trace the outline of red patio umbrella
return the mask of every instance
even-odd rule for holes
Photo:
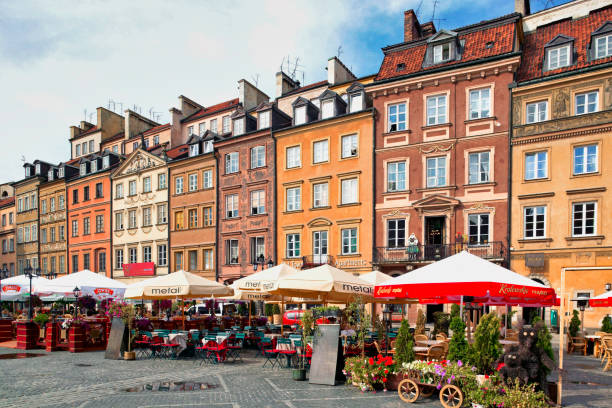
[[[612,307],[612,291],[609,291],[593,298],[589,299],[589,305],[592,307]]]

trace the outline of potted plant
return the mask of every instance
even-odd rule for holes
[[[303,313],[299,322],[302,328],[302,333],[301,337],[302,343],[302,349],[303,357],[299,359],[299,363],[298,367],[293,369],[293,379],[296,381],[302,381],[306,380],[305,358],[307,346],[307,339],[312,335],[314,322],[314,318],[313,314],[309,309]]]
[[[576,337],[580,331],[580,327],[581,321],[577,310],[573,310],[573,315],[570,321],[569,328],[568,328],[570,336],[572,337]]]
[[[470,346],[469,359],[477,368],[480,373],[487,374],[492,372],[495,364],[501,354],[502,350],[499,340],[500,333],[499,329],[500,325],[499,319],[495,313],[490,313],[483,316],[480,321],[474,334],[474,343]]]
[[[601,331],[607,333],[612,333],[612,320],[610,316],[608,315],[609,316],[605,316],[602,321]]]
[[[109,314],[113,317],[118,317],[122,319],[127,328],[128,332],[127,339],[127,351],[124,351],[124,360],[135,360],[135,352],[131,350],[131,344],[138,334],[137,330],[132,336],[132,329],[135,316],[135,309],[133,305],[128,304],[124,302],[117,302],[112,304],[109,310]]]
[[[409,322],[405,319],[402,319],[395,342],[395,362],[398,367],[402,367],[402,365],[414,361],[416,357],[413,347],[414,347],[414,340],[410,330]],[[404,379],[403,373],[399,372],[392,372],[387,377],[387,381],[385,385],[387,390],[397,390],[400,381]]]
[[[279,325],[282,324],[282,317],[279,305],[278,304],[274,304],[272,314],[273,312],[273,320],[275,325]]]
[[[453,333],[449,345],[448,359],[452,361],[463,361],[467,360],[468,355],[469,347],[468,343],[465,337],[465,329],[466,325],[459,316],[458,312],[457,315],[451,320],[450,327]]]

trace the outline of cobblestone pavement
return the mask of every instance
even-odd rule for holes
[[[254,357],[248,352],[244,363],[226,364],[217,366],[201,365],[191,360],[141,360],[129,362],[123,361],[105,360],[103,352],[93,352],[74,354],[66,352],[47,353],[36,350],[46,356],[23,359],[0,359],[0,407],[189,407],[234,408],[267,407],[309,408],[364,407],[405,407],[395,392],[362,393],[354,387],[311,385],[306,382],[296,382],[292,380],[290,370],[262,368],[263,359]],[[603,374],[598,361],[591,357],[571,356],[566,359],[568,371],[564,393],[565,406],[582,407],[611,407],[612,373]],[[215,387],[206,390],[177,392],[159,391],[126,392],[126,389],[152,383],[181,381],[208,383]],[[432,398],[418,401],[416,407],[441,407],[439,400]],[[18,350],[0,348],[0,354],[14,353]]]

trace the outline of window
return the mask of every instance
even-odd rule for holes
[[[143,262],[147,263],[152,262],[152,257],[151,246],[144,246],[142,247],[143,253]]]
[[[489,152],[479,152],[475,153],[469,153],[469,184],[485,183],[489,181]]]
[[[197,251],[188,251],[189,269],[189,271],[196,271],[198,270]]]
[[[406,190],[406,162],[395,162],[393,163],[388,163],[387,168],[387,191],[402,191]]]
[[[13,217],[14,217],[13,213],[9,213],[9,225],[13,225],[14,221]],[[60,196],[60,198],[63,198],[63,196]]]
[[[192,209],[188,210],[188,225],[190,229],[193,229],[198,227],[198,213],[197,209]]]
[[[342,255],[357,254],[357,228],[350,228],[348,229],[342,229],[341,233],[342,237]]]
[[[296,258],[300,257],[300,234],[286,234],[286,258]]]
[[[41,214],[46,214],[47,210],[47,201],[45,200],[41,200]]]
[[[328,140],[320,140],[322,141],[317,141],[313,143],[313,163],[318,163],[327,162],[329,159]]]
[[[387,221],[387,242],[389,248],[400,248],[405,247],[405,219],[393,219]]]
[[[199,135],[201,136],[205,133],[206,129],[206,122],[203,122],[198,125],[199,127]]]
[[[350,107],[349,109],[350,113],[357,112],[361,110],[362,110],[363,104],[363,94],[361,93],[357,93],[355,94],[351,94],[349,98],[350,103]]]
[[[167,208],[167,204],[159,204],[157,207],[157,223],[160,224],[166,224],[167,222],[168,211]]]
[[[137,193],[137,185],[135,180],[130,180],[128,186],[129,184],[129,196],[135,196]]]
[[[226,195],[226,218],[234,218],[239,216],[238,205],[239,207],[238,200],[238,195],[236,194]]]
[[[124,227],[123,222],[123,213],[119,212],[115,213],[115,230],[123,230]]]
[[[251,215],[264,214],[265,212],[265,190],[257,190],[251,192]]]
[[[60,195],[58,201],[59,209],[62,210],[65,208],[65,200],[63,195]]]
[[[427,109],[427,126],[446,123],[446,95],[438,95],[436,96],[431,96],[427,97],[426,101]]]
[[[205,189],[212,188],[213,186],[213,174],[212,170],[204,170],[202,174],[203,184],[203,188]]]
[[[328,183],[319,183],[313,185],[313,207],[316,208],[326,207],[329,206],[328,187]]]
[[[90,199],[89,192],[89,186],[85,186],[83,190],[83,201],[88,201]]]
[[[23,229],[22,228],[18,228],[17,233],[17,242],[19,243],[23,243],[24,241],[23,233]]]
[[[490,116],[490,88],[475,90],[470,91],[470,112],[469,119],[476,119],[488,117]]]
[[[295,107],[295,125],[298,125],[306,123],[306,106]]]
[[[225,134],[230,132],[230,117],[228,116],[223,116],[222,119],[222,133]]]
[[[129,210],[128,213],[128,228],[131,229],[137,228],[137,215],[136,210]]]
[[[577,203],[573,204],[573,223],[572,236],[584,236],[595,235],[596,231],[596,202],[587,202],[583,203]]]
[[[175,214],[175,230],[180,230],[184,229],[184,219],[183,212],[178,212],[176,213]]]
[[[137,248],[130,248],[128,249],[129,259],[129,263],[136,263],[137,261]]]
[[[446,185],[446,157],[436,157],[432,158],[427,158],[427,187],[440,187]]]
[[[38,239],[37,229],[37,225],[35,224],[31,226],[32,236],[32,241],[37,241]]]
[[[183,178],[181,177],[177,177],[175,180],[175,194],[182,194],[183,192]]]
[[[139,146],[139,143],[137,142],[133,142],[133,151],[137,150]]]
[[[570,46],[568,45],[550,49],[547,52],[547,64],[548,70],[552,70],[570,65]]]
[[[55,201],[55,197],[51,197],[49,201],[49,208],[50,212],[55,212],[56,210]]]
[[[270,111],[268,110],[269,111],[260,112],[258,115],[258,129],[264,129],[270,127]]]
[[[65,227],[62,225],[60,225],[58,231],[58,237],[60,241],[64,241],[65,239]]]
[[[212,119],[210,122],[210,131],[213,132],[217,133],[218,132],[217,119]]]
[[[84,254],[83,257],[83,268],[89,270],[90,268],[90,254]]]
[[[387,109],[388,125],[388,132],[401,131],[406,130],[406,104],[404,103],[389,105]]]
[[[50,258],[50,272],[55,273],[56,273],[56,258],[57,257],[53,256],[51,257]]]
[[[251,148],[251,168],[255,168],[264,167],[266,164],[265,150],[265,146],[258,146]]]
[[[537,206],[533,207],[524,207],[524,239],[545,238],[546,217],[546,206]]]
[[[182,252],[179,252],[175,253],[175,268],[176,270],[180,270],[183,269],[183,254]]]
[[[547,111],[548,101],[542,101],[540,102],[528,103],[526,107],[527,114],[526,121],[527,124],[534,123],[547,120]]]
[[[42,261],[42,271],[40,272],[44,273],[48,271],[48,260],[47,258],[43,258]]]
[[[250,237],[250,263],[253,264],[257,263],[261,263],[265,261],[265,253],[264,255],[265,248],[265,244],[264,237]]]
[[[612,55],[612,34],[600,37],[595,40],[596,44],[595,43],[596,49],[596,58],[604,58]]]
[[[206,249],[203,251],[204,261],[204,269],[207,270],[212,270],[214,267],[213,254],[213,250],[211,249]]]
[[[547,151],[527,153],[525,157],[525,179],[530,180],[546,178],[547,176]]]
[[[593,173],[597,172],[598,168],[598,148],[596,144],[591,145],[574,147],[573,151],[574,169],[574,175]]]
[[[158,175],[158,189],[163,189],[167,188],[167,178],[165,173],[163,173]]]
[[[81,148],[80,144],[77,144],[76,147],[76,151],[75,155],[77,156],[80,156],[81,154]],[[26,176],[30,176],[29,175],[26,171]],[[28,170],[27,168],[26,170]]]
[[[153,146],[155,146],[159,145],[159,135],[155,135],[154,137],[153,135]]]
[[[592,113],[598,111],[598,91],[593,91],[585,93],[576,94],[575,99],[575,114],[578,115],[588,113]]]
[[[192,191],[196,191],[198,188],[198,184],[197,173],[193,173],[195,174],[190,174],[188,177],[188,187],[190,192]]]
[[[95,141],[91,140],[89,142],[89,152],[92,153],[94,152],[94,142]]]
[[[149,176],[143,178],[143,191],[144,193],[148,193],[151,192],[151,177]]]
[[[157,247],[157,265],[160,266],[167,266],[167,245],[165,244],[159,244]]]
[[[291,146],[293,147],[288,147],[286,150],[286,167],[289,168],[293,168],[300,167],[301,165],[301,159],[300,155],[301,151],[300,146]]]
[[[286,198],[287,204],[286,211],[296,211],[301,209],[301,187],[295,187],[293,188],[288,188],[286,191]]]
[[[87,170],[86,172],[87,167],[86,163],[82,163],[81,165],[80,163],[80,175],[82,176],[86,175]]]
[[[97,160],[92,160],[90,163],[91,171],[92,173],[97,171]]]
[[[64,255],[60,255],[59,258],[59,273],[61,274],[65,273],[65,259]]]
[[[214,222],[213,215],[212,207],[205,207],[203,210],[203,223],[205,227],[207,227],[212,226]]]
[[[330,118],[334,116],[334,101],[332,100],[327,100],[322,102],[321,107],[321,118],[323,119]]]
[[[188,126],[188,135],[190,136],[192,135],[194,130],[194,126],[192,125],[193,126]]]
[[[46,244],[47,242],[47,230],[43,228],[41,228],[41,243]],[[5,248],[3,248],[3,252],[6,252]],[[3,244],[6,244],[6,241],[3,241]]]
[[[470,245],[480,245],[488,243],[489,239],[489,214],[470,214],[468,217],[469,241],[468,241]]]
[[[358,178],[352,178],[350,179],[343,179],[341,182],[341,204],[349,204],[358,202]]]
[[[444,43],[446,44],[436,45],[433,48],[433,60],[434,64],[442,62],[447,61],[450,59],[450,48],[451,44],[449,43]]]
[[[96,183],[95,189],[96,191],[96,198],[103,198],[103,184],[101,183]]]
[[[239,263],[238,252],[238,240],[227,240],[226,243],[226,263],[229,264],[237,264]]]
[[[151,212],[152,214],[151,207],[145,207],[143,208],[142,209],[142,215],[143,221],[142,225],[145,226],[151,226],[152,224],[152,217]]]
[[[246,118],[242,118],[234,120],[233,128],[234,130],[234,135],[239,135],[244,134],[245,130],[245,125],[244,127],[245,119]]]
[[[78,263],[78,255],[73,255],[72,258],[72,271],[73,273],[78,272],[79,268]]]
[[[53,243],[54,242],[56,241],[56,229],[55,227],[51,227],[49,230],[49,242]]]
[[[204,141],[204,153],[209,153],[213,151],[213,141],[211,140],[206,140],[208,141]]]
[[[17,205],[18,212],[22,212],[24,210],[23,205],[23,199],[19,198],[18,201],[18,207]]]
[[[85,217],[83,220],[83,234],[85,235],[90,234],[90,219],[89,217]]]
[[[24,200],[24,210],[26,211],[30,210],[29,199],[29,197],[25,197]]]
[[[100,233],[104,232],[104,215],[96,215],[96,233]]]
[[[238,152],[233,152],[225,155],[225,173],[228,174],[235,173],[239,171],[239,159]]]
[[[103,251],[98,253],[98,272],[105,272],[106,270],[106,253]]]
[[[112,148],[112,152],[116,154],[118,154],[119,150],[119,146],[118,145],[114,145]]]
[[[6,214],[3,214],[2,217],[2,225],[3,227],[6,226]]]

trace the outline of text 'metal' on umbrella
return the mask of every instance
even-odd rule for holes
[[[172,299],[179,299],[228,296],[233,294],[233,290],[229,287],[219,283],[185,271],[181,270],[176,272],[148,279],[128,286],[125,292],[124,297],[128,299],[145,299],[149,300]]]

